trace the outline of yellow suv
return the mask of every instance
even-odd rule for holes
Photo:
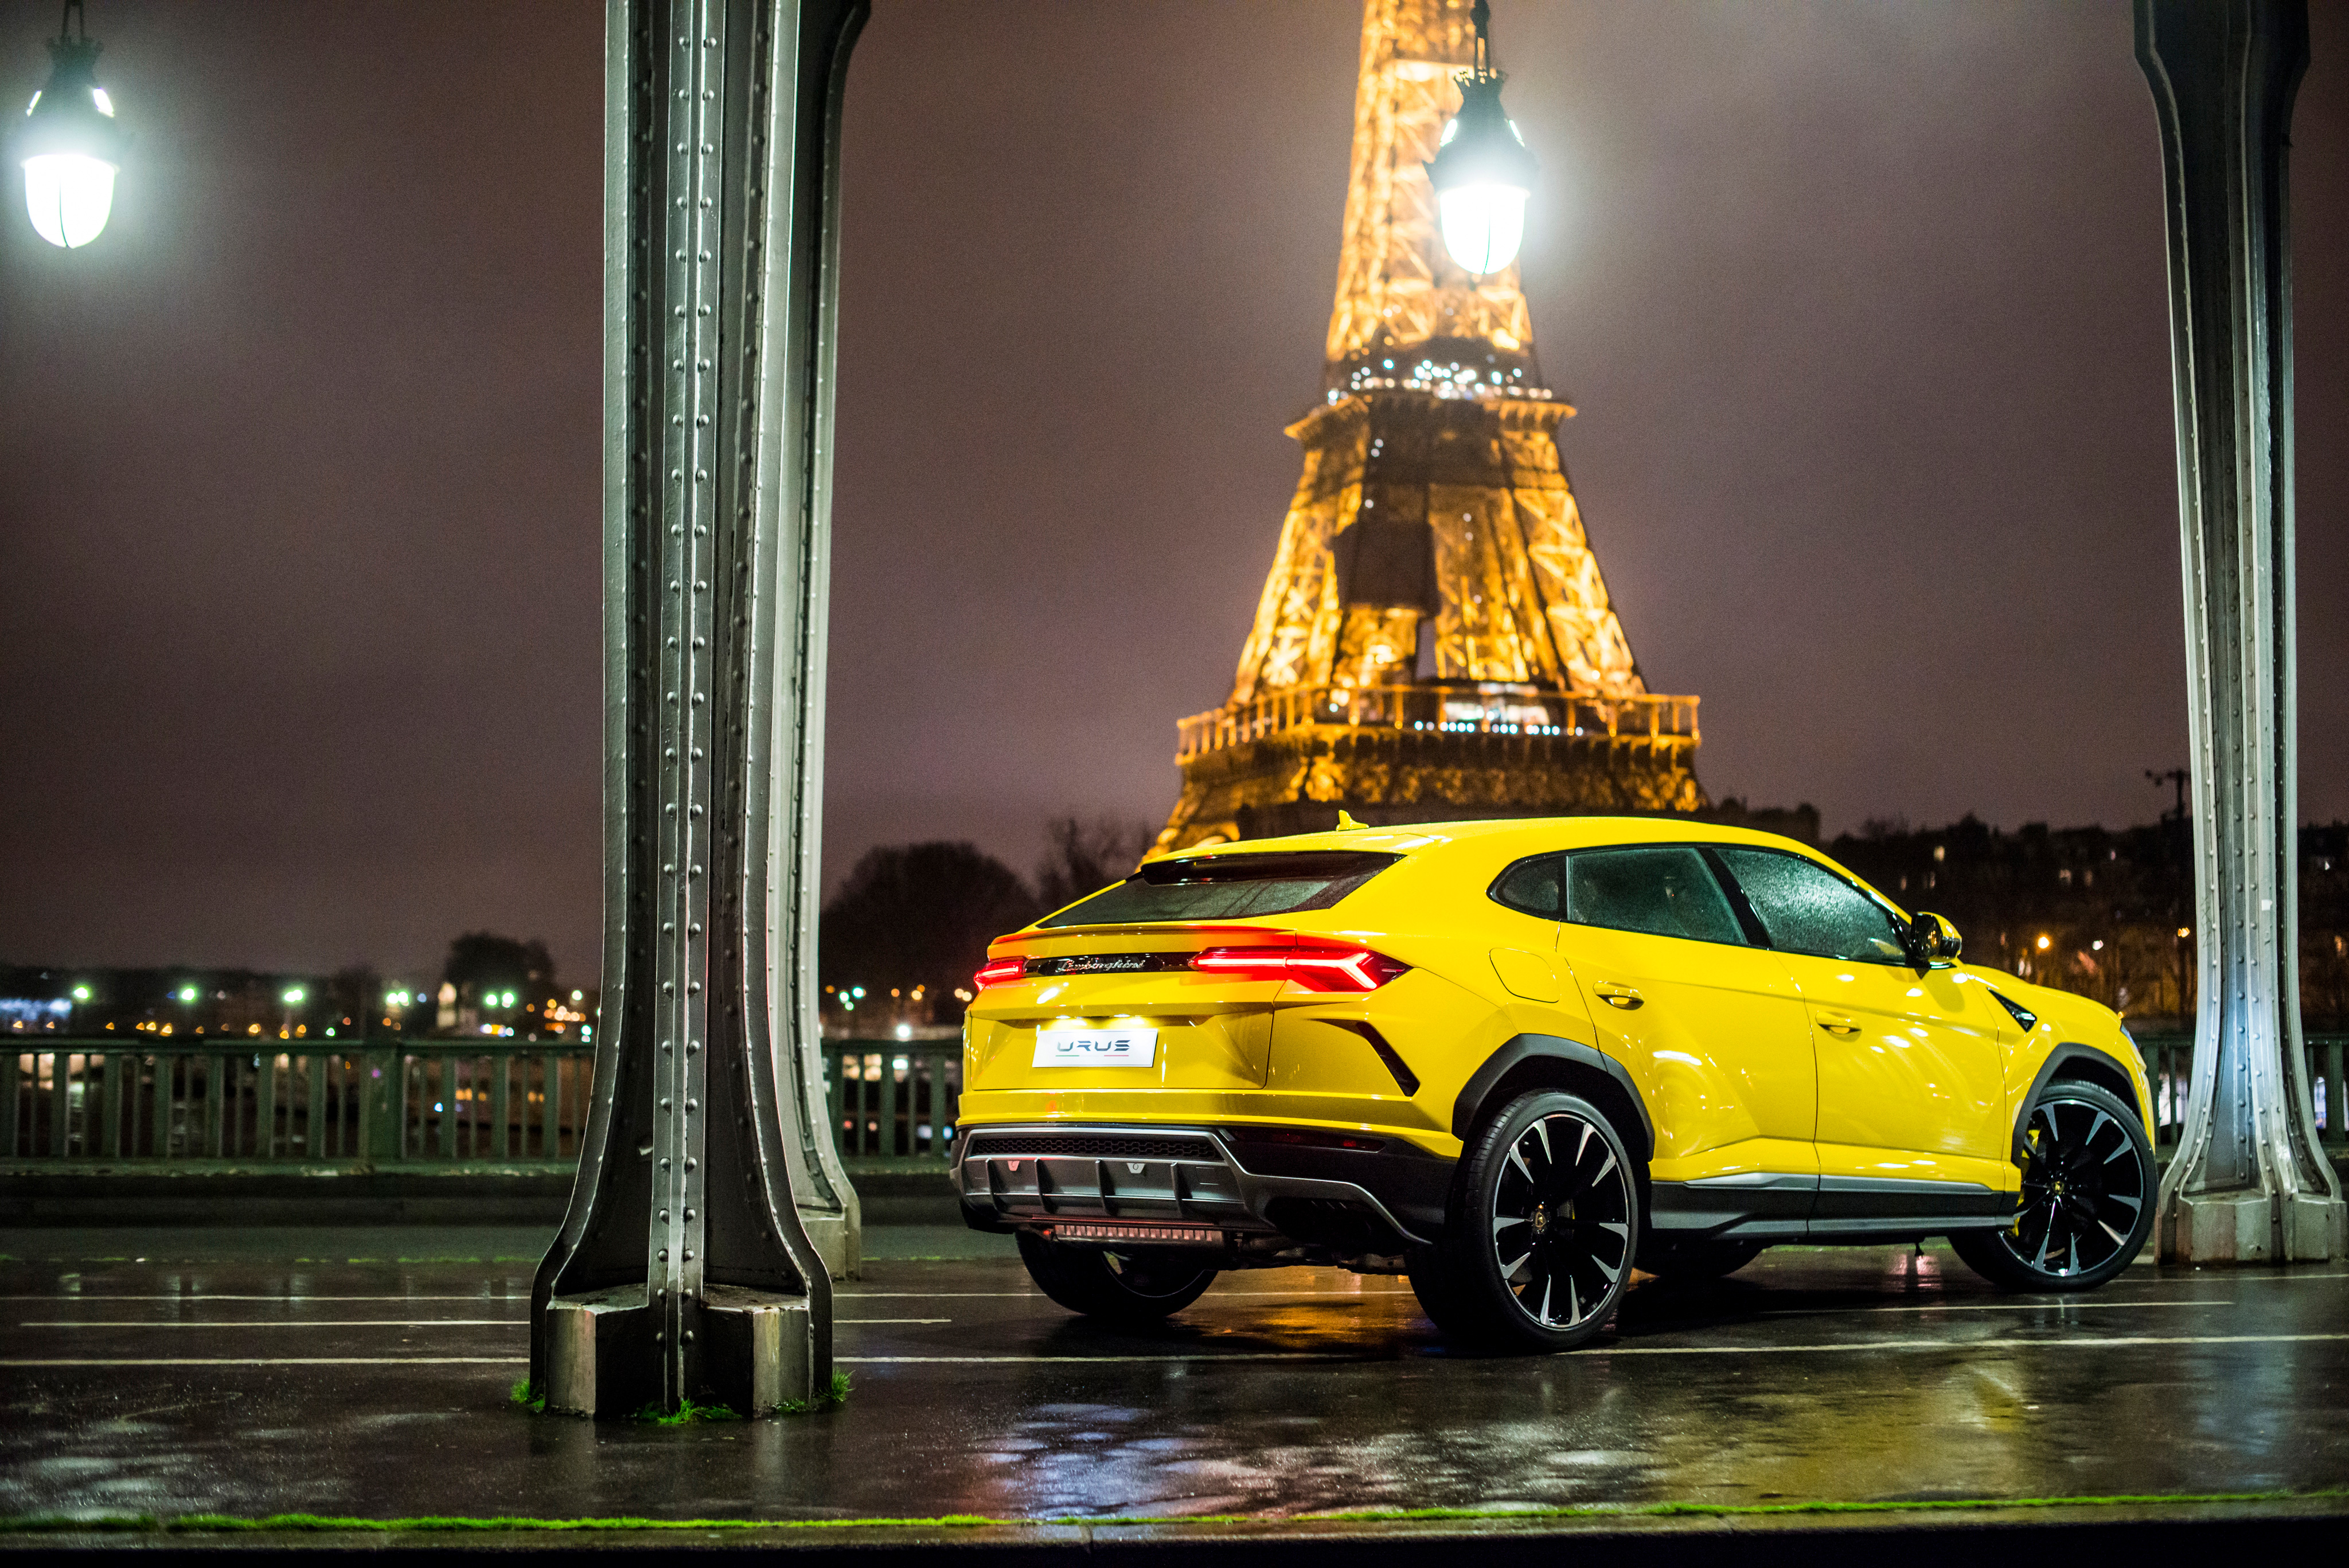
[[[1970,1265],[2006,1287],[2088,1289],[2117,1274],[2141,1248],[2154,1216],[2150,1097],[2142,1061],[2113,1012],[2084,999],[1961,964],[1959,933],[1939,915],[1909,915],[1816,850],[1768,834],[1666,819],[1576,817],[1340,831],[1220,846],[1146,860],[1133,876],[994,942],[967,1016],[957,1185],[970,1225],[1012,1232],[1039,1287],[1071,1310],[1131,1319],[1180,1311],[1226,1269],[1308,1264],[1407,1274],[1428,1315],[1452,1335],[1531,1349],[1568,1349],[1600,1330],[1637,1268],[1663,1275],[1723,1275],[1774,1242],[1883,1243],[1945,1234]]]

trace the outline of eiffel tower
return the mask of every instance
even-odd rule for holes
[[[1556,442],[1557,427],[1576,410],[1543,384],[1516,266],[1477,278],[1462,272],[1444,249],[1426,165],[1461,99],[1453,76],[1474,59],[1469,0],[1366,0],[1350,186],[1321,403],[1286,431],[1304,447],[1304,464],[1227,702],[1178,723],[1182,794],[1155,846],[1162,850],[1331,827],[1340,808],[1365,824],[1609,811],[1698,811],[1708,805],[1693,772],[1698,698],[1649,692],[1606,589]]]

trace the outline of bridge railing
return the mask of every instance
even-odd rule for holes
[[[2185,1032],[2137,1034],[2153,1091],[2157,1125],[2154,1142],[2166,1154],[2179,1137],[2189,1087],[2193,1037]],[[2349,1088],[2344,1087],[2344,1054],[2349,1052],[2349,1034],[2326,1033],[2303,1036],[2321,1143],[2334,1153],[2349,1153]]]
[[[1272,692],[1246,704],[1229,706],[1178,720],[1178,761],[1308,725],[1347,725],[1443,733],[1470,732],[1694,744],[1698,739],[1698,697],[1644,694],[1617,697],[1570,694],[1490,683],[1453,683],[1381,687],[1300,687]]]
[[[0,1042],[0,1161],[36,1165],[138,1161],[246,1166],[566,1168],[576,1160],[594,1083],[593,1047],[569,1042],[431,1040],[243,1043],[196,1038],[181,1041],[95,1039]],[[848,1159],[947,1160],[951,1156],[960,1086],[959,1041],[827,1041],[829,1119],[838,1150]]]
[[[575,1161],[594,1085],[593,1049],[569,1042],[409,1040],[266,1050],[222,1042],[12,1041],[0,1044],[0,1159],[23,1167],[127,1161],[293,1166],[566,1168]],[[956,1146],[961,1084],[959,1041],[826,1041],[828,1118],[838,1150],[849,1162],[949,1162]],[[2149,1033],[2137,1040],[2154,1085],[2157,1147],[2175,1144],[2183,1111],[2192,1049],[2190,1034]],[[2327,1147],[2349,1152],[2349,1088],[2343,1078],[2349,1035],[2323,1033],[2305,1041],[2321,1136]]]
[[[593,1047],[559,1040],[244,1042],[192,1038],[184,1041],[0,1041],[0,1159],[21,1161],[201,1161],[250,1164],[566,1166],[575,1161],[586,1120],[593,1078]]]
[[[955,1147],[961,1085],[961,1049],[958,1038],[915,1041],[825,1041],[833,1133],[843,1158],[852,1163],[884,1159],[949,1162]]]

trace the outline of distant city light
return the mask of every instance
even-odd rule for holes
[[[89,999],[91,994],[90,988],[86,985],[77,985],[72,992],[73,998],[78,1002],[86,1002]]]
[[[900,1023],[895,1027],[895,1038],[901,1041],[909,1041],[912,1037],[912,1029],[909,1023]]]
[[[285,992],[283,999],[287,1005],[298,1005],[305,1000],[305,992],[302,988],[293,987]]]
[[[198,992],[196,988],[192,986],[186,986],[181,988],[177,994],[180,1001],[183,1002],[191,1002],[197,1000]]]
[[[2051,944],[2051,940],[2049,936],[2043,934],[2037,938],[2036,944],[2037,949],[2044,950],[2047,950]]]
[[[574,1002],[581,1002],[584,999],[584,992],[574,989],[570,993],[570,1000]]]

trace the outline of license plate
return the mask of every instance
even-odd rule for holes
[[[1093,1066],[1150,1066],[1154,1062],[1158,1031],[1154,1028],[1111,1029],[1047,1027],[1038,1032],[1033,1062],[1034,1067]]]

